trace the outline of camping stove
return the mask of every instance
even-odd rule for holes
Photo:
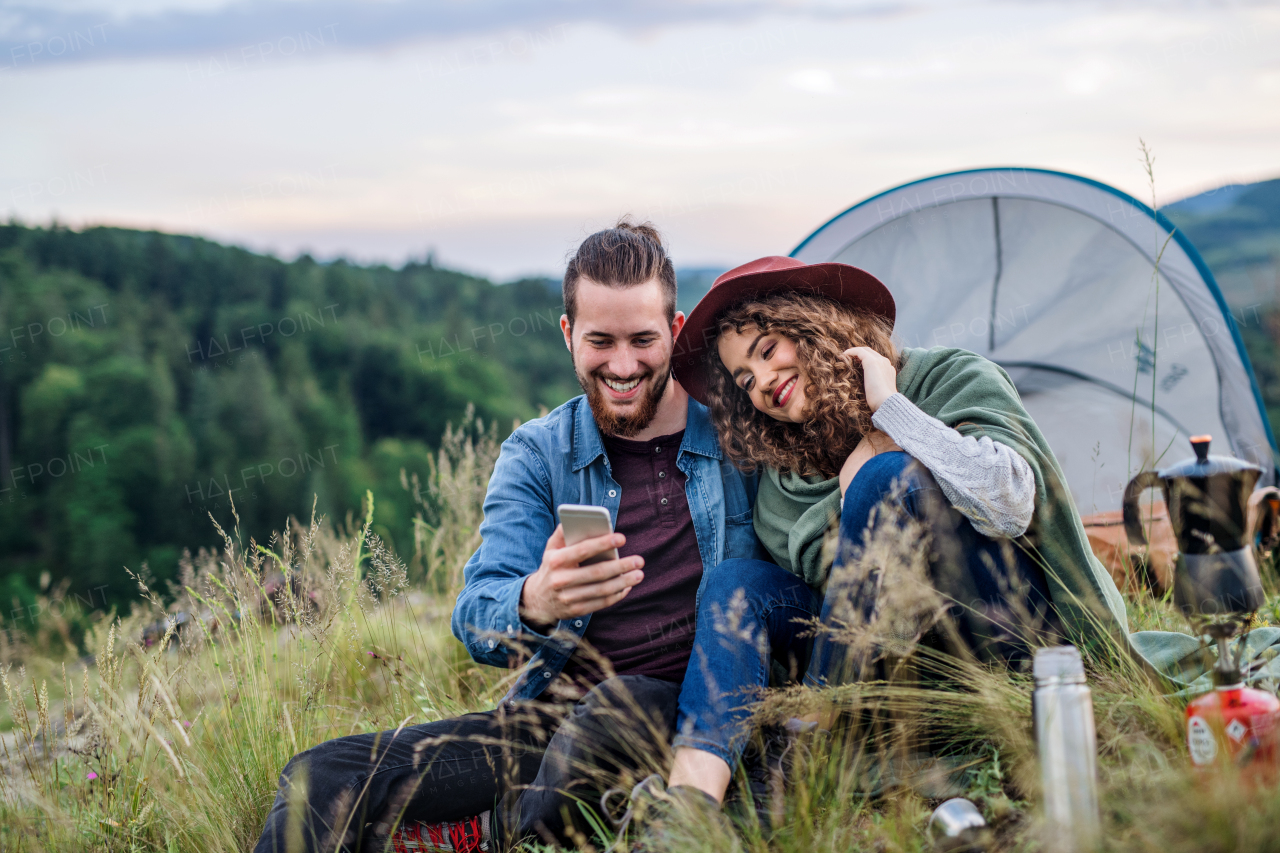
[[[1233,659],[1230,641],[1248,625],[1251,615],[1266,602],[1254,556],[1254,535],[1249,518],[1250,496],[1262,472],[1257,466],[1229,457],[1209,456],[1210,436],[1191,437],[1195,456],[1160,472],[1142,472],[1129,483],[1124,498],[1125,523],[1132,543],[1145,544],[1137,506],[1139,495],[1149,487],[1161,486],[1179,548],[1174,584],[1174,600],[1200,636],[1209,636],[1217,645],[1218,659],[1213,671],[1214,689],[1191,702],[1186,711],[1187,740],[1192,762],[1200,769],[1228,762],[1247,769],[1249,775],[1275,776],[1278,755],[1277,740],[1280,703],[1273,694],[1245,687],[1241,666],[1244,642]]]
[[[1271,693],[1245,686],[1241,668],[1241,654],[1245,643],[1234,658],[1231,653],[1230,641],[1247,622],[1241,621],[1214,621],[1204,629],[1217,643],[1218,660],[1213,670],[1214,689],[1189,703],[1186,713],[1187,741],[1192,762],[1200,771],[1232,763],[1251,781],[1273,782],[1277,777],[1277,761],[1280,756],[1277,741],[1280,718],[1280,701]]]

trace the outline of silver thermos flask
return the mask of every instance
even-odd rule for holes
[[[1035,655],[1033,669],[1036,685],[1033,700],[1033,710],[1042,781],[1045,818],[1045,850],[1051,853],[1082,853],[1096,848],[1101,836],[1097,789],[1096,740],[1091,693],[1086,684],[1081,656],[1073,645],[1038,649]]]

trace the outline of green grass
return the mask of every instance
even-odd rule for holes
[[[254,843],[275,793],[277,773],[293,754],[328,738],[419,723],[493,707],[514,676],[502,670],[475,666],[449,631],[448,620],[463,561],[475,546],[480,501],[498,448],[495,435],[466,428],[448,436],[429,483],[406,484],[407,488],[455,496],[444,517],[419,517],[416,552],[407,567],[372,534],[376,508],[370,495],[363,518],[337,527],[320,520],[292,526],[262,546],[228,532],[219,553],[203,552],[184,559],[181,582],[163,600],[141,583],[139,601],[130,614],[97,618],[78,645],[54,624],[38,628],[46,643],[6,648],[0,783],[0,851],[245,851]],[[685,821],[671,837],[672,850],[915,851],[927,849],[923,829],[947,782],[979,804],[993,827],[997,850],[1039,850],[1038,777],[1030,720],[1029,677],[917,651],[907,679],[846,686],[819,694],[794,688],[774,692],[761,704],[760,717],[773,718],[834,701],[862,722],[834,741],[816,743],[797,766],[794,785],[774,808],[784,817],[777,831],[763,831],[752,815],[735,811],[736,835],[705,822]],[[1182,735],[1182,706],[1133,671],[1095,668],[1090,672],[1098,728],[1105,848],[1128,851],[1280,850],[1280,800],[1275,791],[1247,790],[1228,775],[1204,780],[1191,773]],[[1129,602],[1133,629],[1183,627],[1165,602],[1145,596]],[[143,629],[165,612],[199,615],[168,641],[142,645]],[[923,744],[950,758],[949,776],[912,762]],[[868,779],[888,765],[904,781],[869,796]],[[920,674],[945,676],[950,689],[922,689]],[[284,579],[273,600],[263,584]]]

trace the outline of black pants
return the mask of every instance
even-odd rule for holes
[[[450,821],[493,810],[492,824],[500,849],[526,837],[563,845],[592,834],[579,803],[598,813],[600,796],[608,787],[630,785],[652,772],[666,773],[675,723],[679,684],[635,675],[609,678],[574,704],[506,703],[497,709],[393,731],[332,739],[294,757],[283,770],[277,795],[254,853],[302,853],[344,851],[367,853],[385,850],[391,828],[401,823]]]

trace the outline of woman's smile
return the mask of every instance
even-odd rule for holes
[[[799,377],[795,375],[783,383],[773,394],[773,403],[776,408],[781,408],[785,407],[791,396],[792,391]]]

